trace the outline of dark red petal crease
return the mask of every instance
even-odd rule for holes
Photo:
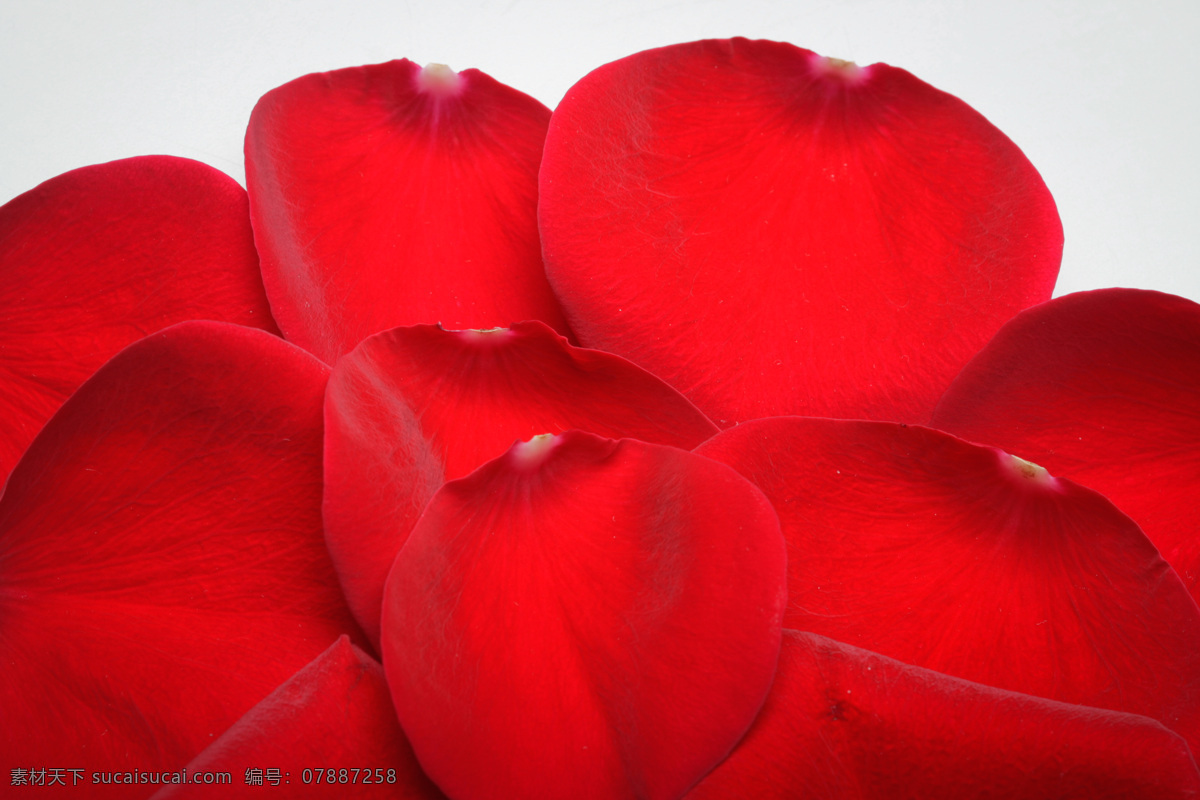
[[[909,663],[977,682],[1061,701],[1141,714],[1157,719],[1195,745],[1200,739],[1200,612],[1177,576],[1135,524],[1101,495],[995,449],[973,445],[936,430],[888,423],[782,418],[750,422],[718,435],[695,451],[733,466],[762,489],[778,511],[789,548],[789,600],[784,626],[819,634]]]
[[[1200,422],[1200,305],[1182,298],[1151,291],[1108,289],[1063,296],[1018,315],[971,361],[947,391],[935,411],[932,425],[970,440],[998,446],[1099,491],[1130,515],[1178,572],[1195,599],[1200,600]]]
[[[0,746],[9,764],[79,766],[92,770],[179,769],[243,714],[355,624],[343,601],[323,541],[320,521],[322,400],[328,369],[308,354],[267,333],[224,323],[190,322],[167,329],[127,347],[78,390],[40,433],[14,470],[0,503]],[[152,788],[93,787],[89,797],[146,797]]]
[[[473,68],[457,73],[441,65],[419,66],[405,59],[382,64],[305,76],[269,92],[256,104],[246,136],[246,172],[254,229],[268,295],[285,337],[331,364],[368,335],[397,326],[439,322],[450,328],[487,328],[537,318],[565,333],[565,323],[545,277],[536,223],[537,175],[550,109]]]
[[[539,216],[548,276],[581,343],[625,356],[671,383],[723,427],[753,418],[787,414],[924,422],[956,373],[1013,313],[1050,297],[1061,257],[1062,229],[1052,198],[1036,171],[1012,142],[966,104],[885,63],[859,67],[780,43],[734,39],[683,44],[639,53],[595,70],[568,91],[550,123],[540,177]]]
[[[485,331],[447,331],[431,325],[396,329],[369,338],[335,366],[327,394],[324,521],[328,543],[352,610],[377,644],[383,585],[393,560],[429,499],[446,480],[459,478],[508,449],[516,441],[577,428],[611,438],[633,438],[690,449],[716,433],[718,429],[685,398],[658,379],[621,358],[601,352],[573,347],[540,322],[525,322],[508,329]]]
[[[290,798],[387,798],[391,800],[446,800],[422,772],[393,712],[382,666],[343,637],[269,695],[187,765],[188,775],[204,772],[228,772],[234,780],[226,785],[190,783],[170,786],[157,792],[152,800],[180,800],[184,798],[258,798],[273,791]]]
[[[1040,799],[1191,798],[1200,794],[1200,776],[1185,741],[1155,721],[1141,716],[1065,704],[956,679],[811,634],[785,630],[778,674],[762,713],[736,751],[688,795],[689,800],[790,800],[794,798],[833,798],[855,800],[1006,798]]]
[[[575,431],[516,444],[507,454],[439,490],[401,551],[388,578],[383,615],[383,661],[400,720],[425,770],[451,798],[677,798],[721,759],[742,736],[762,704],[775,670],[784,600],[784,550],[774,514],[762,493],[724,466],[677,449],[627,439],[617,442]]]
[[[199,162],[167,156],[147,156],[81,168],[53,178],[0,207],[0,418],[0,485],[44,423],[80,384],[123,347],[162,328],[191,319],[220,320],[275,331],[262,284],[248,216],[246,193],[233,179]]]

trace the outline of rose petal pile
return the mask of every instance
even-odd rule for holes
[[[597,69],[572,88],[555,111],[477,71],[400,61],[303,77],[266,94],[252,113],[246,140],[247,192],[212,168],[178,158],[144,157],[81,169],[52,179],[0,208],[0,473],[0,745],[8,786],[88,785],[88,797],[189,797],[596,798],[1193,797],[1200,793],[1200,535],[1200,305],[1154,292],[1112,289],[1051,299],[1064,239],[1052,196],[1018,147],[966,104],[884,63],[861,67],[781,43],[732,39],[648,50]]]

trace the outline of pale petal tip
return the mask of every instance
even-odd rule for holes
[[[527,441],[519,442],[512,447],[511,453],[514,464],[519,467],[531,470],[537,469],[546,461],[549,455],[559,442],[559,436],[549,433],[534,436]]]
[[[463,78],[447,65],[438,63],[430,63],[421,69],[416,78],[417,86],[420,91],[439,97],[450,97],[458,95],[462,90],[464,82]]]
[[[513,335],[512,329],[503,327],[495,327],[482,329],[467,329],[454,331],[463,342],[478,345],[492,345],[501,343]]]
[[[858,84],[864,80],[868,74],[869,67],[861,67],[852,61],[831,57],[820,56],[814,54],[812,65],[816,74],[830,78],[839,80],[848,85]]]
[[[1058,488],[1058,479],[1051,475],[1044,467],[1032,462],[1011,454],[1002,453],[1002,461],[1004,466],[1020,479],[1036,485],[1048,488]]]

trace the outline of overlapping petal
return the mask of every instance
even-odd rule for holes
[[[689,800],[780,800],[811,797],[857,800],[1001,798],[1191,798],[1200,793],[1200,776],[1185,741],[1158,723],[1145,717],[1056,702],[956,679],[811,634],[785,630],[778,674],[762,713],[737,750],[688,795]]]
[[[40,433],[13,472],[0,503],[0,658],[5,674],[0,684],[0,748],[10,765],[92,765],[95,769],[179,769],[248,710],[346,631],[355,631],[323,544],[320,520],[322,401],[328,369],[308,354],[267,333],[223,323],[190,322],[161,331],[126,348],[75,393]],[[131,796],[129,787],[94,787],[91,796]]]
[[[1100,495],[997,450],[973,445],[936,430],[886,423],[784,418],[751,422],[718,435],[696,450],[733,466],[763,489],[778,511],[789,546],[789,604],[784,626],[816,633],[910,663],[985,684],[1057,700],[1141,714],[1159,720],[1194,744],[1200,741],[1200,612],[1177,576],[1133,522]]]
[[[1193,751],[1200,742],[1200,608],[1148,538],[1092,485],[1136,517],[1200,597],[1195,495],[1200,432],[1200,311],[1180,298],[1116,290],[1054,301],[1020,315],[958,373],[1011,315],[1050,296],[1062,249],[1062,226],[1042,180],[1013,143],[965,104],[884,63],[863,68],[783,44],[735,39],[664,47],[606,65],[579,82],[556,112],[478,72],[401,61],[304,77],[268,93],[255,109],[245,141],[250,199],[225,176],[179,158],[134,159],[68,173],[0,208],[0,377],[10,428],[0,435],[0,482],[28,445],[0,499],[0,749],[14,764],[233,773],[234,785],[174,785],[160,797],[254,795],[452,798],[1187,797],[1200,793]],[[1052,468],[915,425],[767,416],[796,413],[934,423]],[[109,783],[88,796],[144,797],[158,786]],[[280,788],[248,785],[248,769],[280,767]],[[358,766],[385,783],[314,779]],[[375,641],[383,667],[343,634]],[[572,348],[559,333],[620,354]]]
[[[573,347],[540,322],[529,322],[491,331],[447,331],[435,326],[400,328],[371,337],[335,366],[327,392],[324,520],[327,540],[352,609],[368,634],[378,644],[380,608],[387,571],[428,501],[445,481],[461,477],[507,450],[515,441],[576,428],[611,438],[628,437],[690,449],[717,432],[717,428],[680,394],[650,374],[615,355]]]
[[[569,90],[551,120],[540,178],[540,219],[548,274],[581,343],[625,356],[671,383],[723,427],[752,418],[788,414],[924,422],[956,373],[1013,313],[1050,297],[1061,256],[1062,230],[1052,198],[1034,168],[1012,142],[966,104],[885,63],[859,67],[780,43],[735,39],[689,43],[640,53],[598,68]]]
[[[1137,522],[1183,579],[1195,599],[1200,599],[1200,470],[1200,306],[1186,299],[1151,291],[1107,289],[1064,296],[1017,315],[964,369],[939,403],[931,424],[967,439],[1000,447],[1101,492]]]
[[[118,351],[139,338],[176,323],[193,319],[211,319],[276,330],[266,301],[247,213],[246,193],[231,178],[199,162],[164,156],[147,156],[82,168],[60,175],[0,207],[0,411],[0,485],[40,429],[71,392]]]
[[[401,551],[388,578],[383,618],[384,665],[399,717],[426,772],[453,798],[678,798],[729,751],[754,719],[775,673],[784,600],[784,547],[774,512],[762,494],[727,467],[678,449],[628,439],[617,442],[574,431],[517,444],[504,456],[439,490]]]
[[[234,780],[229,784],[180,783],[158,791],[152,800],[181,800],[185,798],[259,798],[272,790],[292,798],[387,798],[391,800],[446,800],[421,771],[391,707],[390,696],[381,665],[342,637],[247,713],[186,767],[189,775],[204,772],[228,772]],[[278,771],[273,777],[263,775],[269,768]]]
[[[538,318],[565,333],[565,324],[544,275],[536,223],[537,174],[550,111],[538,102],[474,69],[456,73],[439,64],[422,68],[404,59],[383,64],[305,76],[267,93],[253,110],[246,138],[246,170],[256,242],[273,311],[286,337],[331,364],[365,337],[396,326],[439,322],[451,328],[485,328]]]

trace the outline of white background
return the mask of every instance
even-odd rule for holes
[[[458,70],[476,66],[553,107],[572,83],[595,66],[645,48],[702,38],[742,36],[777,39],[864,64],[882,61],[901,67],[972,104],[1016,141],[1042,173],[1058,202],[1066,233],[1066,250],[1057,294],[1112,285],[1153,288],[1200,300],[1200,152],[1200,4],[1192,0],[1093,0],[991,3],[942,0],[766,0],[670,2],[666,0],[442,2],[292,0],[186,3],[162,0],[0,0],[0,203],[67,169],[139,154],[168,153],[205,161],[242,181],[241,138],[250,111],[260,94],[301,74],[407,57],[420,63],[443,62]]]

